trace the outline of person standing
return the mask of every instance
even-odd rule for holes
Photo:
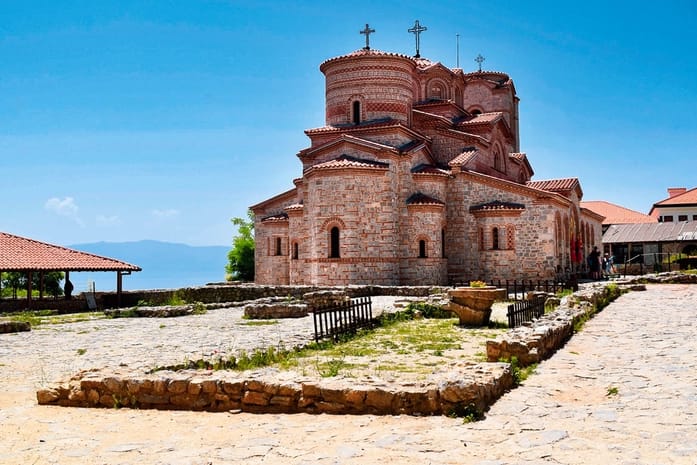
[[[600,260],[601,254],[598,250],[598,246],[594,246],[592,252],[589,254],[587,259],[590,271],[590,278],[596,280],[600,279],[600,274],[601,264]]]

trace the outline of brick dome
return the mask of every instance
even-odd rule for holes
[[[408,123],[412,105],[415,100],[415,70],[417,65],[413,58],[404,55],[373,50],[359,50],[355,52],[325,61],[319,68],[325,74],[326,92],[326,125],[331,126],[353,125],[381,119],[392,119]]]

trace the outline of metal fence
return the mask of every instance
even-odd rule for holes
[[[534,291],[552,293],[560,292],[566,289],[578,290],[578,283],[574,278],[567,280],[522,280],[490,281],[488,284],[501,288],[505,288],[509,298],[513,300],[523,300],[528,292]]]
[[[525,300],[517,301],[509,305],[507,313],[508,323],[509,328],[520,326],[524,323],[540,317],[544,314],[545,309],[546,295],[534,296],[532,300]]]
[[[373,327],[374,323],[372,315],[372,303],[370,297],[357,298],[343,304],[334,304],[316,309],[313,314],[315,337],[315,341],[318,342],[323,339],[327,339],[331,338],[336,341],[343,335],[348,334],[353,334],[359,329]]]

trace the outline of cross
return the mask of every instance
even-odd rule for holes
[[[479,67],[479,72],[483,71],[482,70],[482,62],[486,61],[485,60],[485,56],[484,58],[481,54],[477,54],[479,55],[473,60],[476,61],[478,63]]]
[[[427,30],[427,28],[423,26],[421,26],[418,20],[416,20],[414,25],[415,26],[407,30],[409,31],[407,32],[415,34],[416,46],[416,52],[415,57],[418,58],[420,57],[420,33]]]
[[[375,32],[375,29],[370,28],[368,23],[366,23],[365,27],[366,28],[358,32],[361,34],[365,34],[366,38],[366,44],[364,48],[362,49],[366,50],[370,50],[369,42],[369,38],[370,34]]]

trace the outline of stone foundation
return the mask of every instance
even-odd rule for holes
[[[248,373],[236,373],[228,371],[198,372],[159,372],[152,375],[138,376],[131,374],[88,372],[80,372],[67,383],[51,389],[37,391],[38,404],[77,407],[98,407],[107,408],[124,407],[146,409],[210,411],[237,411],[259,413],[279,413],[407,415],[448,415],[465,411],[483,412],[515,384],[509,364],[503,363],[485,363],[461,366],[459,370],[433,374],[425,381],[416,385],[394,385],[373,380],[363,382],[347,378],[336,378],[316,380],[304,378],[297,373],[266,369]]]

